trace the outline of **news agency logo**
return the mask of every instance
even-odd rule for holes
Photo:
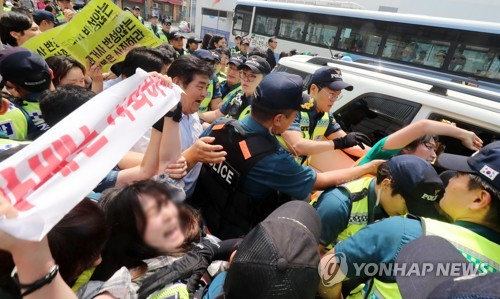
[[[337,253],[333,254],[326,254],[321,258],[320,263],[318,267],[318,271],[321,279],[322,284],[327,287],[331,287],[340,282],[344,280],[347,274],[348,270],[346,259],[344,253]]]
[[[481,276],[486,275],[491,267],[488,263],[482,262],[478,263],[460,262],[437,263],[423,262],[418,263],[353,263],[351,270],[355,270],[354,277],[375,277],[404,276],[409,277],[434,276],[451,277],[474,276]],[[337,253],[333,254],[326,254],[321,260],[318,269],[322,284],[327,287],[331,287],[345,279],[348,273],[348,268],[346,259],[344,253]]]

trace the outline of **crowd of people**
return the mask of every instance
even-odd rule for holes
[[[373,144],[368,136],[341,127],[331,112],[332,106],[341,94],[357,88],[344,81],[340,69],[328,66],[321,67],[313,73],[306,86],[299,75],[273,71],[281,56],[276,51],[278,40],[270,37],[267,50],[250,47],[250,40],[237,35],[232,49],[224,36],[206,35],[202,39],[185,37],[182,33],[171,29],[172,22],[152,16],[149,29],[164,43],[155,48],[135,47],[129,50],[123,61],[114,64],[109,72],[103,72],[102,66],[63,56],[43,57],[20,46],[26,41],[58,24],[71,21],[73,11],[69,1],[57,1],[57,6],[45,0],[45,11],[8,11],[0,18],[0,35],[4,48],[0,53],[0,69],[2,96],[0,114],[0,162],[16,154],[96,95],[134,75],[138,67],[157,78],[167,87],[179,86],[183,91],[176,106],[155,122],[107,175],[39,242],[20,240],[0,230],[0,298],[7,298],[338,298],[363,295],[369,298],[399,298],[408,291],[408,284],[401,283],[394,273],[357,273],[362,263],[394,264],[403,250],[410,250],[414,241],[433,234],[450,242],[449,254],[460,252],[468,262],[481,266],[482,274],[471,279],[478,285],[488,280],[498,285],[500,258],[500,142],[486,144],[473,132],[442,122],[423,120],[411,124]],[[321,172],[309,166],[311,156],[332,150],[343,151],[357,160],[347,167]],[[448,136],[457,139],[475,155],[468,157],[439,153],[437,136]],[[0,196],[0,221],[18,217],[19,212],[3,192]],[[478,289],[452,288],[446,295],[482,296]],[[432,283],[421,287],[430,296],[437,291]],[[488,290],[488,298],[500,298],[497,288]],[[130,10],[139,19],[140,7]],[[344,279],[334,279],[340,271]]]

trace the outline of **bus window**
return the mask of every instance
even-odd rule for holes
[[[249,34],[252,16],[252,7],[244,6],[240,5],[236,7],[235,13],[233,19],[233,35],[239,35],[244,36]]]
[[[292,19],[286,19],[282,18],[281,20],[280,29],[278,37],[288,39],[299,41],[302,41],[303,34],[304,32],[305,23],[306,22]]]
[[[378,51],[380,44],[382,33],[380,29],[376,27],[374,22],[369,21],[369,22],[363,21],[365,22],[355,22],[342,26],[338,48],[346,51],[351,53],[358,52],[364,53],[372,55],[376,55]]]
[[[402,24],[395,26],[391,26],[382,54],[382,58],[388,58],[404,62],[430,66],[440,68],[442,67],[451,43],[450,42],[456,38],[456,32],[441,28],[417,26]]]
[[[306,42],[307,42],[321,46],[326,46],[333,47],[336,35],[337,35],[338,27],[334,26],[316,23],[309,23],[307,36],[306,37]]]
[[[277,24],[278,26],[278,17],[272,14],[272,10],[268,9],[258,8],[255,12],[255,19],[253,27],[253,33],[258,34],[271,36],[275,35]]]

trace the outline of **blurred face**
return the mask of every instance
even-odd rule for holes
[[[237,67],[232,63],[230,63],[229,65],[228,63],[227,74],[227,82],[229,86],[232,86],[237,84],[240,82],[239,71]]]
[[[241,44],[240,47],[241,52],[245,54],[247,53],[249,45],[247,44]]]
[[[181,86],[185,92],[181,96],[182,109],[184,114],[189,115],[197,112],[198,111],[202,100],[206,97],[208,84],[209,80],[208,76],[196,74],[194,77],[193,81],[186,86]]]
[[[253,94],[255,90],[258,85],[262,80],[264,76],[261,74],[256,74],[248,68],[245,68],[239,72],[240,76],[242,89],[247,96],[249,96]]]
[[[170,199],[159,206],[154,198],[148,195],[144,194],[140,196],[140,201],[147,221],[144,236],[144,242],[150,246],[162,252],[171,252],[180,247],[183,243],[185,239],[181,229],[178,210],[175,204]]]
[[[21,33],[13,32],[15,34],[14,38],[16,38],[17,42],[17,43],[19,46],[23,44],[25,42],[33,37],[37,36],[37,35],[41,34],[41,32],[38,25],[34,22],[32,22],[32,27],[29,29],[22,31]]]
[[[171,44],[175,49],[180,50],[183,48],[183,40],[182,38],[178,38],[176,39],[172,39],[170,40]]]
[[[198,44],[196,43],[190,43],[188,47],[188,49],[192,51],[196,51],[198,48]]]
[[[454,221],[465,216],[466,217],[470,212],[467,206],[472,202],[478,197],[478,189],[469,190],[468,185],[470,178],[468,174],[462,173],[458,173],[450,179],[442,199],[440,200],[439,204],[442,210],[451,217]]]
[[[135,9],[132,11],[134,15],[135,16],[137,17],[138,15],[139,17],[140,11],[141,10]]]
[[[275,40],[272,40],[269,44],[269,48],[272,48],[270,49],[275,50],[277,46],[278,43],[277,40],[273,39]]]
[[[73,6],[70,0],[58,0],[57,3],[58,7],[62,10],[67,9],[72,9],[72,5]]]
[[[169,24],[162,24],[162,29],[167,32],[169,32],[171,27],[171,25]]]
[[[84,74],[81,69],[77,67],[74,67],[70,69],[70,70],[67,74],[67,75],[63,77],[60,81],[60,86],[68,85],[72,85],[76,86],[85,87],[85,83]]]
[[[227,42],[225,38],[222,39],[218,42],[215,44],[216,48],[226,47],[227,46]]]
[[[317,108],[318,112],[329,112],[331,109],[336,100],[338,99],[342,92],[341,90],[333,90],[327,87],[320,88],[316,86],[317,87],[311,86],[311,96],[315,98],[317,102]]]
[[[235,39],[235,43],[237,47],[240,47],[241,39],[242,38],[237,38],[239,39]]]
[[[150,21],[151,24],[155,26],[157,25],[158,21],[158,19],[156,18],[151,18]]]
[[[404,215],[408,213],[407,207],[404,199],[401,194],[392,195],[392,189],[390,186],[390,179],[384,179],[380,186],[380,204],[389,216],[395,216]]]
[[[415,150],[415,151],[408,153],[414,155],[423,159],[429,162],[429,163],[433,163],[437,157],[436,153],[437,147],[436,143],[434,139],[430,139],[429,141],[419,144]]]

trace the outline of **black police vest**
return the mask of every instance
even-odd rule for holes
[[[247,233],[257,224],[264,219],[277,207],[290,199],[275,192],[267,199],[256,199],[242,192],[241,187],[248,173],[255,164],[263,158],[276,152],[279,148],[276,144],[264,136],[258,135],[246,135],[244,131],[235,120],[225,119],[213,127],[210,136],[215,137],[214,144],[221,144],[227,153],[226,160],[220,164],[212,164],[204,163],[193,196],[187,203],[201,210],[202,215],[210,232],[221,239],[237,238]]]

